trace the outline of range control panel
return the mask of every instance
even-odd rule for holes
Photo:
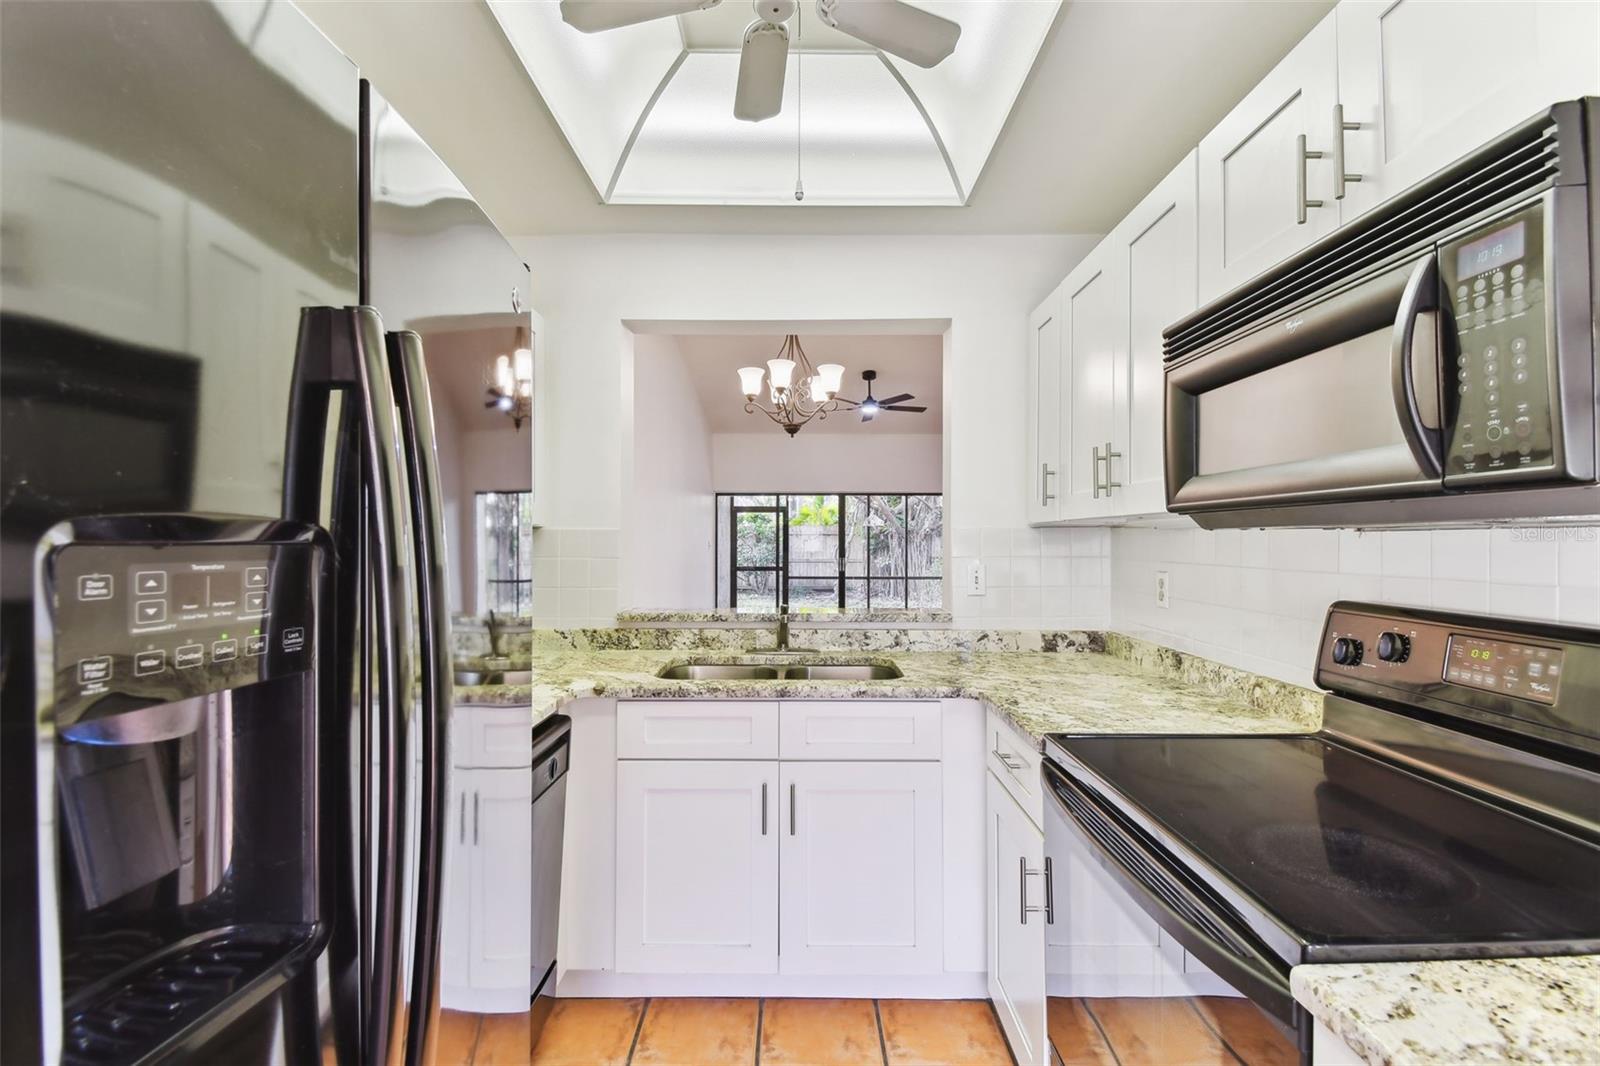
[[[1537,204],[1444,245],[1440,249],[1441,306],[1453,313],[1456,341],[1453,363],[1445,368],[1446,410],[1455,412],[1448,429],[1445,481],[1475,480],[1485,475],[1537,477],[1553,468],[1555,431],[1551,393],[1544,271],[1544,207]]]
[[[53,563],[55,690],[58,719],[77,719],[102,700],[171,700],[197,696],[310,669],[314,661],[318,563],[316,546],[304,543],[187,544],[147,545],[76,543],[57,550]]]
[[[1316,680],[1323,688],[1366,696],[1380,689],[1385,699],[1432,704],[1446,703],[1534,725],[1600,738],[1600,631],[1568,626],[1478,617],[1415,609],[1339,603],[1330,608],[1318,654]]]

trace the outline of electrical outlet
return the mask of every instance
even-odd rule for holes
[[[983,596],[986,592],[986,576],[984,564],[981,560],[971,560],[967,566],[965,588],[968,596]]]
[[[1170,577],[1167,571],[1162,570],[1156,572],[1155,602],[1157,607],[1165,609],[1170,608]]]

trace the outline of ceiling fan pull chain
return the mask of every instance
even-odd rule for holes
[[[804,195],[802,175],[803,152],[802,141],[803,99],[803,16],[802,5],[797,5],[795,11],[797,44],[796,49],[797,81],[797,175],[794,195],[797,202],[803,201]]]

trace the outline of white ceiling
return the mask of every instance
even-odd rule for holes
[[[603,204],[489,9],[479,0],[414,4],[406,0],[299,0],[300,5],[365,72],[456,172],[508,234],[679,232],[714,233],[1103,233],[1161,177],[1332,7],[1333,0],[1069,0],[1063,6],[965,207],[812,207],[656,206]]]
[[[859,415],[846,411],[807,424],[802,433],[907,434],[939,434],[942,430],[942,338],[937,335],[819,335],[800,333],[800,342],[814,365],[834,361],[846,367],[841,395],[857,401],[866,395],[860,371],[874,368],[879,374],[873,393],[880,399],[908,391],[917,398],[903,402],[929,407],[926,413],[885,412],[869,423],[861,423]],[[739,335],[719,333],[674,336],[711,433],[782,433],[761,414],[746,414],[736,371],[741,366],[760,365],[775,357],[784,340],[783,334]]]
[[[961,205],[974,186],[1062,1],[916,0],[921,6],[961,27],[955,52],[929,70],[876,51],[823,25],[808,4],[800,3],[786,24],[789,39],[780,113],[761,122],[740,121],[732,115],[743,30],[756,14],[748,0],[726,0],[715,9],[588,34],[567,25],[557,4],[486,0],[583,166],[597,195],[608,204],[770,205],[811,212],[821,205]],[[797,180],[804,174],[804,199],[796,198]]]

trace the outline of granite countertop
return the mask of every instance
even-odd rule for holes
[[[507,687],[530,699],[535,722],[551,714],[567,702],[584,697],[639,698],[734,697],[767,699],[864,698],[920,699],[971,698],[985,701],[1036,742],[1051,732],[1128,733],[1291,733],[1315,730],[1320,723],[1320,698],[1317,693],[1244,675],[1246,688],[1231,690],[1219,684],[1201,684],[1152,669],[1151,665],[1110,654],[1091,652],[897,652],[890,656],[847,652],[695,654],[693,660],[799,663],[821,659],[834,662],[894,662],[905,674],[901,679],[863,682],[782,680],[682,681],[657,678],[660,668],[690,659],[682,650],[536,650],[533,657],[534,685]]]
[[[841,610],[824,608],[792,610],[788,617],[795,628],[817,626],[858,626],[949,625],[953,619],[951,611],[934,609],[903,609]],[[697,626],[733,623],[752,625],[775,625],[781,617],[776,610],[720,608],[710,610],[650,609],[631,609],[617,612],[617,624],[621,627],[648,626]]]
[[[1600,956],[1548,958],[1311,965],[1295,967],[1290,975],[1294,998],[1373,1066],[1416,1064],[1600,1063]]]

